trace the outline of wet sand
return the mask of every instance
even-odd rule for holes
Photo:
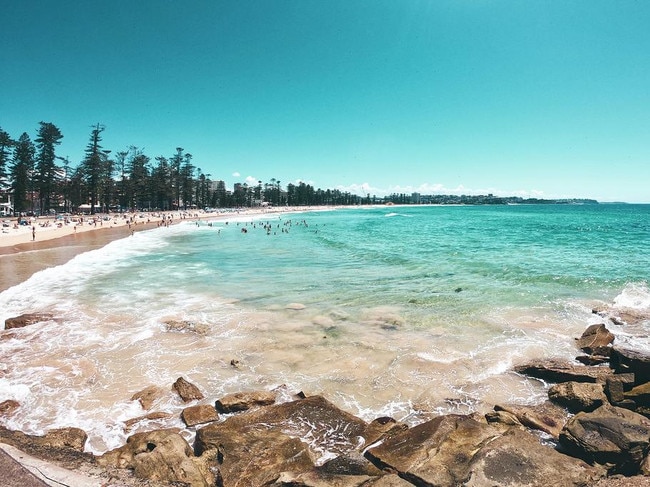
[[[114,240],[129,237],[132,231],[140,231],[155,228],[159,225],[155,221],[131,226],[124,225],[112,227],[95,228],[89,231],[84,231],[50,239],[27,242],[4,246],[0,246],[0,292],[5,290],[26,280],[33,274],[46,268],[62,265],[79,254],[102,247]]]

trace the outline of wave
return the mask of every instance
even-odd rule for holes
[[[650,289],[647,282],[636,282],[632,283],[628,283],[620,294],[614,298],[614,307],[620,309],[629,309],[637,311],[641,311],[650,312]]]

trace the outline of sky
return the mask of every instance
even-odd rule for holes
[[[0,0],[0,127],[16,139],[25,131],[34,139],[41,121],[54,123],[64,135],[56,153],[76,164],[82,159],[93,125],[104,124],[103,148],[117,152],[136,145],[152,158],[173,155],[177,146],[193,155],[193,163],[212,178],[224,180],[230,189],[235,182],[280,180],[282,185],[303,181],[314,186],[380,196],[392,193],[453,194],[487,194],[550,198],[593,198],[603,201],[650,202],[650,2],[643,0],[149,0]]]

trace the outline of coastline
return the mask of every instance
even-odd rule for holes
[[[3,227],[0,236],[0,292],[27,280],[33,274],[44,269],[64,264],[79,254],[100,248],[115,240],[125,238],[136,232],[158,228],[165,222],[172,225],[185,221],[217,221],[237,217],[256,217],[261,215],[336,209],[334,207],[289,207],[238,210],[232,209],[220,212],[207,213],[202,210],[193,212],[176,211],[170,212],[115,214],[96,214],[98,224],[93,224],[88,222],[63,224],[59,227],[54,218],[38,218],[32,223],[36,229],[34,237],[32,233],[32,226],[13,226],[15,218],[10,220],[10,227]]]

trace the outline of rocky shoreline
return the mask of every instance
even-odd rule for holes
[[[101,486],[207,486],[378,487],[403,486],[625,486],[650,485],[650,354],[617,345],[609,328],[647,321],[649,317],[628,313],[623,315],[598,308],[602,323],[589,326],[575,345],[582,353],[575,362],[544,360],[515,367],[516,372],[548,383],[548,402],[534,406],[499,403],[486,415],[442,415],[411,428],[389,417],[378,418],[369,423],[342,410],[323,397],[275,391],[242,392],[207,401],[200,389],[182,376],[171,387],[188,406],[181,413],[182,422],[197,433],[191,445],[176,427],[130,435],[125,445],[99,456],[84,452],[87,434],[78,428],[55,429],[42,436],[34,436],[0,427],[0,442],[97,479]],[[149,410],[165,389],[153,385],[132,396],[149,414],[129,421],[128,428],[143,421],[168,417],[169,413]],[[32,314],[6,320],[5,331],[54,318]],[[0,398],[0,416],[10,416],[21,406],[18,402]]]

